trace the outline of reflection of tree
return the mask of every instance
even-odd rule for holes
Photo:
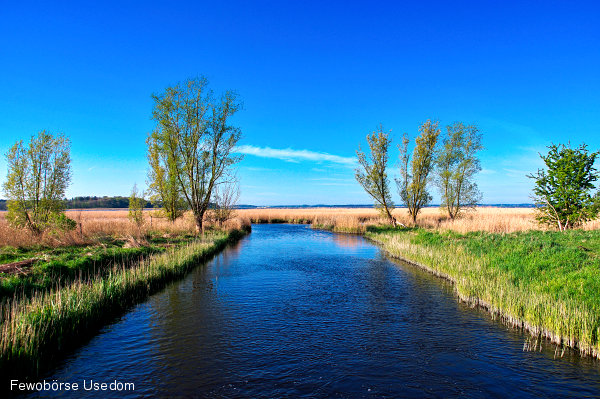
[[[366,244],[363,238],[355,235],[345,234],[334,234],[333,237],[334,242],[338,245],[345,248],[356,248],[367,245]]]

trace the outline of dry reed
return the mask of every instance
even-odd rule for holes
[[[534,210],[530,208],[515,208],[479,207],[467,212],[459,218],[451,220],[437,208],[424,208],[417,219],[418,226],[438,230],[450,230],[462,233],[474,231],[481,231],[503,233],[532,230],[543,230],[544,228],[538,225],[535,219]],[[308,223],[338,231],[346,231],[360,233],[365,232],[368,225],[383,225],[389,223],[374,208],[283,208],[279,209],[265,208],[263,209],[253,209],[239,210],[238,214],[242,217],[250,219],[254,223],[275,223],[279,222]],[[408,226],[413,225],[406,209],[401,208],[394,210],[394,216],[402,223]],[[600,228],[600,219],[585,224],[584,229],[593,230]]]
[[[159,216],[155,210],[144,210],[144,217],[145,223],[140,229],[128,219],[128,210],[70,210],[66,212],[67,216],[77,222],[77,228],[72,231],[58,234],[49,232],[43,234],[41,238],[33,235],[26,230],[11,228],[6,220],[6,212],[0,212],[0,246],[27,247],[38,245],[53,247],[72,245],[94,244],[104,237],[110,236],[115,237],[140,237],[148,234],[173,235],[191,233],[195,231],[195,223],[190,211],[173,223]],[[251,222],[239,216],[226,222],[224,226],[219,226],[227,230],[240,229]]]

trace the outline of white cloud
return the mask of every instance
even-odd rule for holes
[[[271,158],[283,160],[289,162],[311,161],[318,162],[328,162],[350,166],[356,166],[356,159],[353,157],[344,157],[336,155],[308,150],[280,149],[275,149],[268,147],[259,147],[251,145],[243,145],[235,148],[235,152],[243,154],[252,155],[265,158]]]
[[[531,171],[525,170],[516,169],[508,168],[504,168],[503,170],[508,173],[505,174],[509,177],[518,178],[526,177],[529,173],[530,175]]]
[[[352,182],[356,181],[354,179],[346,178],[325,177],[324,177],[321,177],[317,178],[312,178],[308,180],[317,181],[336,182]]]

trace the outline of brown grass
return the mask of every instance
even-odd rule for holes
[[[5,219],[6,212],[0,212],[0,246],[28,247],[38,244],[50,246],[62,246],[94,243],[105,237],[139,237],[146,234],[167,234],[174,235],[195,232],[195,225],[190,211],[182,218],[173,223],[156,216],[156,211],[145,210],[145,224],[140,231],[128,218],[128,210],[67,210],[67,215],[78,223],[77,229],[60,235],[46,234],[40,239],[23,230],[10,228]],[[364,232],[369,225],[378,225],[388,223],[372,208],[307,208],[303,209],[291,208],[277,209],[266,208],[238,210],[237,217],[227,222],[226,229],[240,228],[249,222],[258,223],[288,222],[295,223],[308,223],[338,231]],[[542,229],[535,221],[533,208],[511,208],[479,207],[456,220],[451,220],[441,212],[439,208],[424,208],[418,218],[418,226],[439,230],[452,230],[463,233],[471,231],[482,231],[502,233]],[[394,210],[394,215],[399,221],[408,226],[412,224],[406,209],[401,208]],[[584,225],[584,229],[590,230],[600,229],[600,219]]]
[[[439,230],[451,230],[463,233],[471,231],[481,231],[506,233],[536,229],[541,230],[534,217],[534,210],[530,208],[513,208],[479,207],[452,221],[437,208],[425,208],[419,215],[417,222],[419,226]],[[309,223],[332,228],[339,231],[347,231],[364,232],[368,225],[386,224],[387,220],[381,217],[374,208],[318,208],[296,209],[292,208],[278,209],[267,209],[250,209],[237,211],[240,216],[249,219],[255,223],[266,223],[283,221],[301,223]],[[412,222],[406,209],[401,208],[394,210],[394,216],[405,225],[411,226]],[[600,221],[596,220],[585,225],[584,230],[600,229]]]
[[[0,246],[29,247],[40,244],[55,247],[59,246],[91,244],[98,242],[107,237],[130,238],[144,236],[148,234],[173,235],[191,233],[195,232],[195,224],[190,212],[173,224],[164,218],[157,217],[156,210],[144,210],[145,222],[141,229],[140,229],[128,219],[128,210],[70,210],[66,212],[67,216],[77,222],[77,227],[74,231],[58,234],[45,233],[41,238],[34,236],[26,230],[10,228],[5,218],[6,212],[0,212]],[[239,217],[230,220],[222,227],[226,230],[239,229],[251,222]]]

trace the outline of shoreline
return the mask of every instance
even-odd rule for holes
[[[390,256],[451,282],[458,299],[472,307],[479,307],[487,311],[493,319],[497,318],[510,327],[526,331],[534,338],[548,339],[552,344],[557,346],[557,352],[566,348],[573,350],[584,356],[600,359],[600,303],[593,304],[592,308],[578,298],[552,298],[550,293],[542,293],[522,287],[517,287],[517,293],[512,295],[507,294],[511,287],[506,284],[500,287],[498,281],[485,280],[492,288],[484,287],[483,292],[490,298],[471,292],[481,288],[468,281],[468,275],[454,275],[444,271],[444,262],[450,259],[457,259],[468,265],[479,267],[478,262],[486,262],[485,256],[478,257],[451,240],[446,247],[431,248],[424,245],[409,243],[413,250],[413,256],[388,242],[390,238],[416,231],[441,235],[445,234],[429,229],[419,228],[393,229],[389,227],[380,227],[370,226],[362,231],[355,228],[339,227],[333,224],[312,223],[310,228],[344,234],[360,235],[376,244]],[[506,237],[539,233],[550,235],[556,232],[532,231],[504,233],[477,232],[491,236]],[[502,297],[495,299],[490,293],[494,288],[502,290]],[[415,253],[420,251],[428,253],[427,259],[418,259]],[[293,219],[277,222],[307,224]],[[470,240],[464,233],[461,238],[455,241]],[[583,251],[592,253],[596,252],[578,245]],[[580,230],[581,234],[590,234],[594,231]],[[556,233],[556,237],[565,237],[567,233]],[[535,247],[543,244],[533,241]],[[275,223],[271,220],[260,223]],[[527,266],[527,262],[523,260],[522,264]],[[554,329],[548,324],[555,324]],[[459,253],[451,252],[458,249]],[[600,294],[600,290],[595,290],[596,293]]]
[[[39,376],[64,355],[78,347],[96,334],[99,329],[112,322],[130,308],[162,289],[168,284],[183,277],[200,263],[206,261],[223,250],[228,245],[236,242],[249,233],[249,229],[217,233],[140,261],[135,266],[113,265],[111,273],[79,281],[52,291],[35,293],[31,298],[17,297],[3,305],[0,344],[0,369],[5,376],[34,378]]]
[[[456,248],[449,248],[447,252],[413,243],[401,242],[390,242],[393,238],[404,233],[399,231],[395,232],[375,232],[369,231],[362,236],[375,243],[391,257],[402,261],[412,266],[420,268],[436,276],[452,282],[458,299],[472,307],[479,307],[486,310],[493,318],[497,317],[512,328],[517,328],[528,332],[533,337],[547,339],[559,348],[568,348],[576,351],[582,356],[589,356],[597,359],[600,358],[600,344],[596,330],[600,330],[597,319],[590,327],[585,319],[586,313],[582,311],[577,315],[582,315],[582,321],[573,316],[576,310],[586,306],[586,303],[576,303],[565,300],[553,302],[555,306],[543,307],[550,302],[537,298],[533,301],[537,306],[537,322],[531,322],[531,313],[527,313],[527,301],[532,298],[525,296],[515,305],[522,310],[523,315],[518,315],[500,303],[507,298],[496,301],[490,298],[486,299],[468,292],[474,290],[472,282],[468,281],[468,276],[452,274],[444,270],[444,261],[453,256],[475,268],[479,267],[476,261],[472,263],[473,254],[466,254],[450,253]],[[559,328],[554,330],[546,324],[558,322]],[[561,320],[557,320],[556,314],[566,317]],[[585,336],[582,326],[588,326]],[[488,281],[490,285],[498,282]],[[529,292],[532,296],[536,293]],[[503,295],[508,296],[504,291]]]

